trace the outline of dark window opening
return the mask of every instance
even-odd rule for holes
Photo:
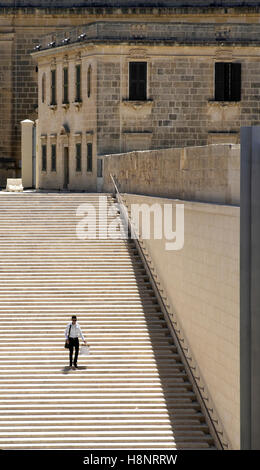
[[[97,159],[97,177],[103,177],[103,160],[101,159]]]
[[[68,104],[69,100],[68,99],[68,68],[64,68],[63,71],[63,104]]]
[[[45,101],[46,87],[46,77],[45,72],[42,77],[42,103],[46,102]]]
[[[147,98],[147,62],[130,62],[129,65],[129,100],[136,101],[145,101]]]
[[[51,73],[51,105],[55,105],[57,104],[56,101],[56,70],[52,70]]]
[[[215,65],[215,101],[241,101],[241,63],[216,62]]]
[[[81,65],[76,65],[76,94],[75,101],[77,102],[81,102]]]
[[[42,171],[47,171],[47,149],[46,145],[42,145]]]
[[[81,170],[81,143],[77,143],[76,146],[76,171],[80,172]]]
[[[56,145],[52,145],[51,148],[51,171],[56,171]]]
[[[92,143],[88,143],[87,146],[87,170],[88,172],[92,172]]]
[[[92,76],[91,70],[91,66],[88,67],[87,78],[87,96],[90,97],[91,93],[91,74]]]

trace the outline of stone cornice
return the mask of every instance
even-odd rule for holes
[[[65,6],[55,7],[50,6],[48,7],[40,5],[36,7],[30,6],[8,6],[0,2],[0,16],[7,15],[15,15],[45,16],[43,15],[58,17],[62,15],[76,16],[86,14],[93,17],[106,16],[110,16],[118,17],[134,15],[135,16],[142,16],[195,15],[224,15],[226,18],[229,15],[235,16],[256,15],[260,15],[260,2],[250,4],[246,4],[240,1],[232,4],[231,2],[213,5],[210,1],[211,5],[206,6],[199,2],[200,4],[181,6],[158,6],[159,2],[153,6],[130,6],[82,6],[80,5],[72,7]]]

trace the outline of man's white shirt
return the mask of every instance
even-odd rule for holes
[[[80,336],[84,342],[85,340],[85,339],[82,333],[80,326],[77,322],[74,325],[71,321],[67,326],[65,332],[65,337],[67,341],[69,335],[72,338],[77,338]],[[70,335],[69,332],[69,328],[70,330]],[[71,325],[71,330],[70,328]]]

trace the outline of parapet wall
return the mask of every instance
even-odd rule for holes
[[[153,150],[137,151],[121,154],[108,155],[104,156],[104,177],[103,190],[110,193],[113,189],[110,173],[114,176],[120,192],[175,198],[184,200],[212,202],[230,204],[239,204],[240,196],[240,146],[235,144],[213,144],[207,146]]]

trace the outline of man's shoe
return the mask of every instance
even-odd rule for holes
[[[78,367],[77,364],[74,364],[74,366],[77,370]]]

